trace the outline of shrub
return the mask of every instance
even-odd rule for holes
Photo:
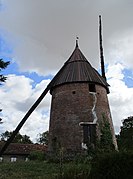
[[[61,179],[82,179],[80,178],[84,179],[88,179],[89,178],[90,170],[91,166],[88,164],[84,164],[80,163],[76,164],[73,162],[68,163],[70,164],[65,164],[65,167],[63,167],[63,173],[58,175],[58,177],[56,178]]]
[[[133,153],[121,152],[119,153],[115,152],[113,153],[103,154],[98,156],[93,160],[92,164],[92,168],[90,176],[90,178],[101,179],[121,179],[126,178],[130,179],[133,178],[133,168],[132,170],[133,162]]]
[[[41,161],[45,160],[45,156],[44,152],[38,151],[34,151],[30,153],[29,159],[32,160],[36,160]]]

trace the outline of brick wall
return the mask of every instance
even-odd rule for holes
[[[92,109],[94,104],[94,100],[93,95],[89,93],[89,87],[88,83],[71,83],[69,84],[65,84],[57,87],[53,89],[52,94],[51,111],[50,118],[49,139],[48,151],[52,151],[57,149],[61,147],[63,147],[64,150],[69,151],[81,151],[82,149],[81,145],[83,141],[83,127],[78,124],[81,122],[93,122],[93,120]],[[101,119],[102,113],[108,114],[106,115],[109,116],[109,119],[111,126],[113,137],[114,135],[113,125],[112,123],[109,106],[107,96],[106,90],[103,86],[96,85],[96,95],[97,99],[96,108],[96,113],[98,118],[98,122]],[[101,130],[97,129],[97,134],[100,135],[100,131]]]

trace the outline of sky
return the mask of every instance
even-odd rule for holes
[[[13,131],[26,113],[42,92],[53,77],[68,59],[75,47],[75,40],[77,35],[79,38],[79,46],[81,50],[93,67],[100,71],[99,45],[98,34],[98,16],[102,14],[103,36],[103,41],[105,61],[106,73],[107,78],[110,85],[110,93],[108,96],[115,132],[119,133],[122,120],[133,115],[132,107],[133,103],[133,47],[133,0],[83,0],[84,1],[78,0],[25,0],[0,0],[0,57],[6,61],[10,60],[11,64],[2,73],[8,77],[6,83],[0,86],[0,106],[3,110],[0,116],[3,120],[3,124],[0,127],[0,133],[7,131],[5,130]],[[48,93],[42,102],[30,117],[20,131],[21,134],[29,135],[33,141],[36,141],[37,135],[47,130],[48,131],[51,100],[51,95]]]

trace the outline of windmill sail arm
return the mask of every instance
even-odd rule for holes
[[[40,103],[43,99],[47,93],[50,89],[51,85],[51,81],[49,84],[40,96],[31,107],[25,115],[21,121],[13,132],[11,136],[7,141],[3,147],[0,152],[0,156],[2,156],[4,152],[7,148],[11,142],[12,142],[16,135],[24,124],[28,118]]]
[[[103,47],[102,40],[102,28],[101,15],[99,15],[99,37],[100,49],[100,53],[101,65],[102,77],[106,80],[105,72],[104,61]]]
[[[2,156],[4,152],[13,140],[14,139],[16,135],[22,127],[26,121],[32,113],[37,107],[43,99],[49,90],[51,89],[55,82],[57,77],[59,76],[63,69],[64,69],[65,65],[60,69],[60,70],[51,81],[40,96],[31,107],[25,115],[21,121],[13,132],[11,136],[7,141],[2,148],[0,152],[0,156]]]

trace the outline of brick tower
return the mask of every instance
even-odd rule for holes
[[[85,57],[79,48],[78,44],[78,40],[76,40],[76,46],[70,58],[66,61],[64,65],[53,79],[52,84],[50,91],[52,97],[50,119],[49,133],[49,137],[48,152],[54,152],[60,148],[62,148],[67,152],[81,152],[86,149],[88,149],[89,144],[94,147],[96,146],[96,141],[101,139],[102,131],[105,122],[109,124],[109,128],[112,138],[112,143],[116,149],[117,146],[111,117],[109,105],[107,95],[109,92],[109,86],[105,78],[100,75],[91,65]]]

